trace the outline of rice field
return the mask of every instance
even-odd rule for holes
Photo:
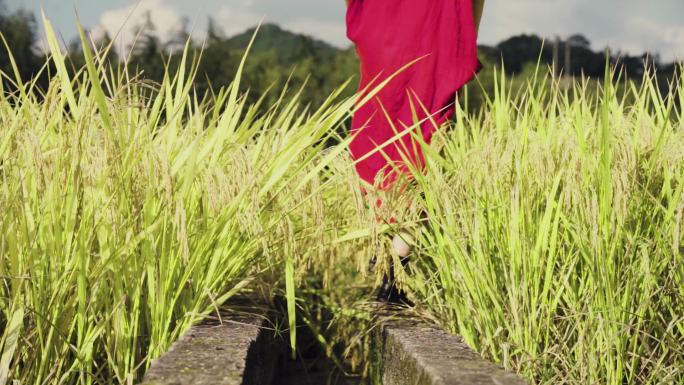
[[[683,225],[684,203],[684,132],[682,122],[682,84],[678,88],[680,105],[673,95],[664,99],[648,75],[640,87],[629,83],[626,96],[618,99],[615,85],[607,81],[590,99],[586,81],[571,91],[564,91],[555,83],[532,86],[519,96],[508,95],[502,86],[483,115],[459,118],[456,129],[445,140],[441,155],[433,156],[428,175],[419,182],[431,220],[430,231],[422,232],[421,243],[424,255],[407,283],[439,322],[461,335],[480,352],[518,370],[537,383],[562,384],[671,384],[684,382],[684,268]]]
[[[372,324],[370,290],[390,262],[389,237],[397,228],[374,221],[388,206],[398,212],[403,226],[414,229],[417,249],[400,280],[416,304],[415,313],[461,335],[476,350],[538,384],[676,384],[684,382],[684,232],[682,225],[684,210],[684,82],[680,79],[665,96],[648,73],[639,84],[609,76],[604,84],[580,80],[570,89],[543,74],[518,89],[502,74],[485,108],[475,115],[458,110],[456,121],[443,129],[427,152],[426,172],[408,188],[383,197],[387,205],[379,209],[363,195],[346,150],[346,137],[336,137],[361,99],[341,99],[342,84],[321,107],[301,106],[296,90],[282,90],[275,105],[248,105],[239,70],[231,87],[203,99],[191,87],[199,59],[185,55],[179,69],[157,84],[146,83],[124,66],[106,67],[105,51],[93,50],[82,32],[86,66],[72,76],[49,22],[45,21],[52,62],[43,67],[51,79],[48,89],[38,90],[35,82],[22,83],[16,73],[0,74],[15,86],[0,93],[0,384],[85,384],[136,383],[154,358],[160,355],[189,327],[239,293],[282,294],[287,300],[289,327],[293,328],[298,310],[333,355],[343,345],[336,358],[367,374],[364,336]],[[321,308],[334,313],[333,324],[319,325]],[[367,262],[374,256],[380,256],[373,272]]]

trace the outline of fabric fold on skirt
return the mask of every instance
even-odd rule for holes
[[[429,144],[435,130],[453,115],[456,94],[481,68],[477,55],[477,34],[473,15],[472,0],[351,0],[347,10],[347,37],[355,43],[361,66],[360,92],[368,92],[390,77],[394,76],[369,102],[357,109],[352,121],[350,152],[356,162],[356,170],[363,180],[381,189],[388,189],[397,181],[399,172],[411,178],[408,163],[421,171],[426,160],[414,135],[418,135]],[[394,142],[387,144],[394,137]],[[411,63],[408,67],[396,72]]]

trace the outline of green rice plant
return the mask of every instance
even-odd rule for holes
[[[402,276],[416,299],[438,321],[483,354],[541,384],[649,384],[681,383],[684,364],[684,293],[682,283],[684,259],[682,219],[684,208],[684,131],[681,102],[684,84],[675,85],[669,97],[661,97],[653,75],[646,74],[640,86],[629,83],[629,91],[619,98],[612,80],[617,74],[609,73],[597,92],[588,92],[589,82],[584,80],[565,90],[552,78],[529,83],[526,92],[511,96],[504,74],[498,79],[497,90],[481,115],[466,115],[460,109],[453,130],[436,138],[442,144],[429,149],[427,172],[416,179],[430,218],[419,234],[420,254],[409,276]]]
[[[348,138],[335,138],[354,107],[371,99],[378,90],[338,102],[344,84],[319,108],[300,107],[299,93],[282,90],[273,106],[248,105],[240,81],[242,64],[231,87],[206,97],[196,94],[192,86],[199,60],[184,52],[178,70],[154,85],[122,64],[117,69],[106,66],[107,47],[97,50],[81,31],[85,67],[71,75],[50,23],[44,19],[51,56],[43,71],[51,80],[47,89],[39,90],[36,81],[21,82],[16,65],[13,74],[0,74],[14,88],[0,93],[0,383],[59,384],[131,383],[192,324],[218,310],[230,297],[247,290],[287,298],[287,323],[293,345],[298,327],[313,327],[331,355],[338,351],[351,367],[367,372],[369,363],[362,360],[375,308],[368,301],[371,285],[396,258],[392,258],[387,237],[398,226],[376,221],[394,214],[407,226],[419,229],[417,249],[407,274],[398,274],[423,315],[461,335],[476,350],[540,384],[640,384],[681,383],[684,364],[684,258],[682,220],[684,209],[684,82],[672,87],[672,94],[664,98],[650,73],[637,85],[626,81],[619,90],[609,72],[603,85],[583,80],[566,89],[555,79],[536,75],[520,93],[501,72],[483,111],[469,115],[460,110],[450,132],[437,131],[434,146],[426,147],[426,173],[416,173],[415,184],[382,194],[383,207],[372,205],[375,195],[365,196],[347,153]],[[374,274],[367,274],[370,257],[379,257]],[[418,226],[421,209],[429,214],[424,226]],[[303,312],[304,325],[296,325],[295,311]]]
[[[152,359],[162,354],[191,324],[216,311],[223,303],[257,279],[269,282],[268,273],[280,272],[274,281],[282,282],[282,272],[287,270],[288,293],[294,297],[294,260],[298,263],[307,255],[293,246],[299,238],[302,249],[315,244],[319,233],[320,199],[339,185],[327,184],[320,177],[332,162],[344,156],[344,146],[323,152],[326,141],[349,114],[354,101],[335,102],[344,85],[317,111],[300,108],[297,94],[282,93],[276,104],[259,114],[261,105],[247,105],[240,89],[240,69],[232,86],[202,103],[191,87],[198,63],[184,52],[179,70],[156,85],[141,81],[129,68],[105,68],[107,48],[93,51],[86,35],[81,31],[86,66],[71,77],[66,68],[64,56],[48,20],[44,19],[52,59],[44,69],[51,79],[48,89],[38,90],[35,81],[22,83],[15,65],[15,74],[0,74],[15,84],[17,92],[0,91],[0,328],[0,385],[15,380],[23,384],[132,383],[139,380]],[[342,204],[341,211],[355,208]]]

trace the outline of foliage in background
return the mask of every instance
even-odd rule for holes
[[[280,89],[287,83],[296,89],[309,80],[299,99],[305,104],[320,105],[337,86],[358,74],[358,62],[353,47],[341,49],[305,35],[293,33],[271,24],[261,26],[260,36],[255,44],[249,61],[244,69],[243,82],[250,91],[248,101],[254,104],[269,88]],[[232,36],[226,36],[215,20],[209,19],[206,41],[192,41],[187,23],[182,23],[172,36],[159,36],[148,12],[142,24],[135,27],[142,32],[130,54],[128,70],[152,83],[161,83],[168,65],[172,73],[179,67],[181,53],[189,38],[193,56],[202,50],[202,57],[194,84],[202,98],[214,91],[230,85],[254,29]],[[544,67],[552,67],[556,55],[558,72],[578,78],[583,76],[602,80],[606,63],[605,49],[594,51],[589,41],[582,35],[573,35],[563,40],[545,40],[535,35],[517,35],[492,46],[480,46],[480,55],[486,70],[479,76],[484,87],[470,87],[468,111],[474,112],[483,107],[487,97],[493,95],[493,69],[505,68],[506,73],[523,83],[529,79],[530,69],[540,64]],[[26,80],[37,74],[45,61],[43,55],[36,48],[37,37],[34,16],[22,10],[9,15],[3,8],[0,0],[0,31],[9,41],[22,76]],[[667,84],[676,75],[677,63],[662,63],[656,52],[633,56],[618,52],[611,52],[609,64],[622,67],[627,78],[641,80],[645,66],[658,70],[659,86],[663,94],[667,94]],[[67,69],[74,72],[83,66],[80,39],[68,44],[70,64]],[[112,51],[107,59],[114,64],[129,56],[128,52]],[[3,52],[0,56],[0,68],[6,73],[11,73],[7,56]],[[94,44],[99,47],[107,46],[112,36],[105,35]],[[263,105],[269,106],[278,98],[276,92],[267,95]],[[355,87],[354,83],[342,93],[346,98],[353,95]],[[37,83],[44,89],[49,81],[49,76],[42,76]],[[569,67],[565,69],[567,52],[570,53]]]
[[[9,43],[12,48],[14,57],[19,69],[19,72],[23,79],[29,79],[37,73],[44,61],[35,51],[35,46],[37,39],[37,28],[35,16],[25,11],[17,11],[10,14],[6,10],[2,0],[0,0],[0,32]],[[0,52],[0,70],[6,73],[12,73],[9,57],[3,48]]]

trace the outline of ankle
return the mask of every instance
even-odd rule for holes
[[[393,250],[400,258],[404,259],[408,257],[411,253],[415,241],[412,236],[407,230],[403,230],[395,235],[392,241]]]

